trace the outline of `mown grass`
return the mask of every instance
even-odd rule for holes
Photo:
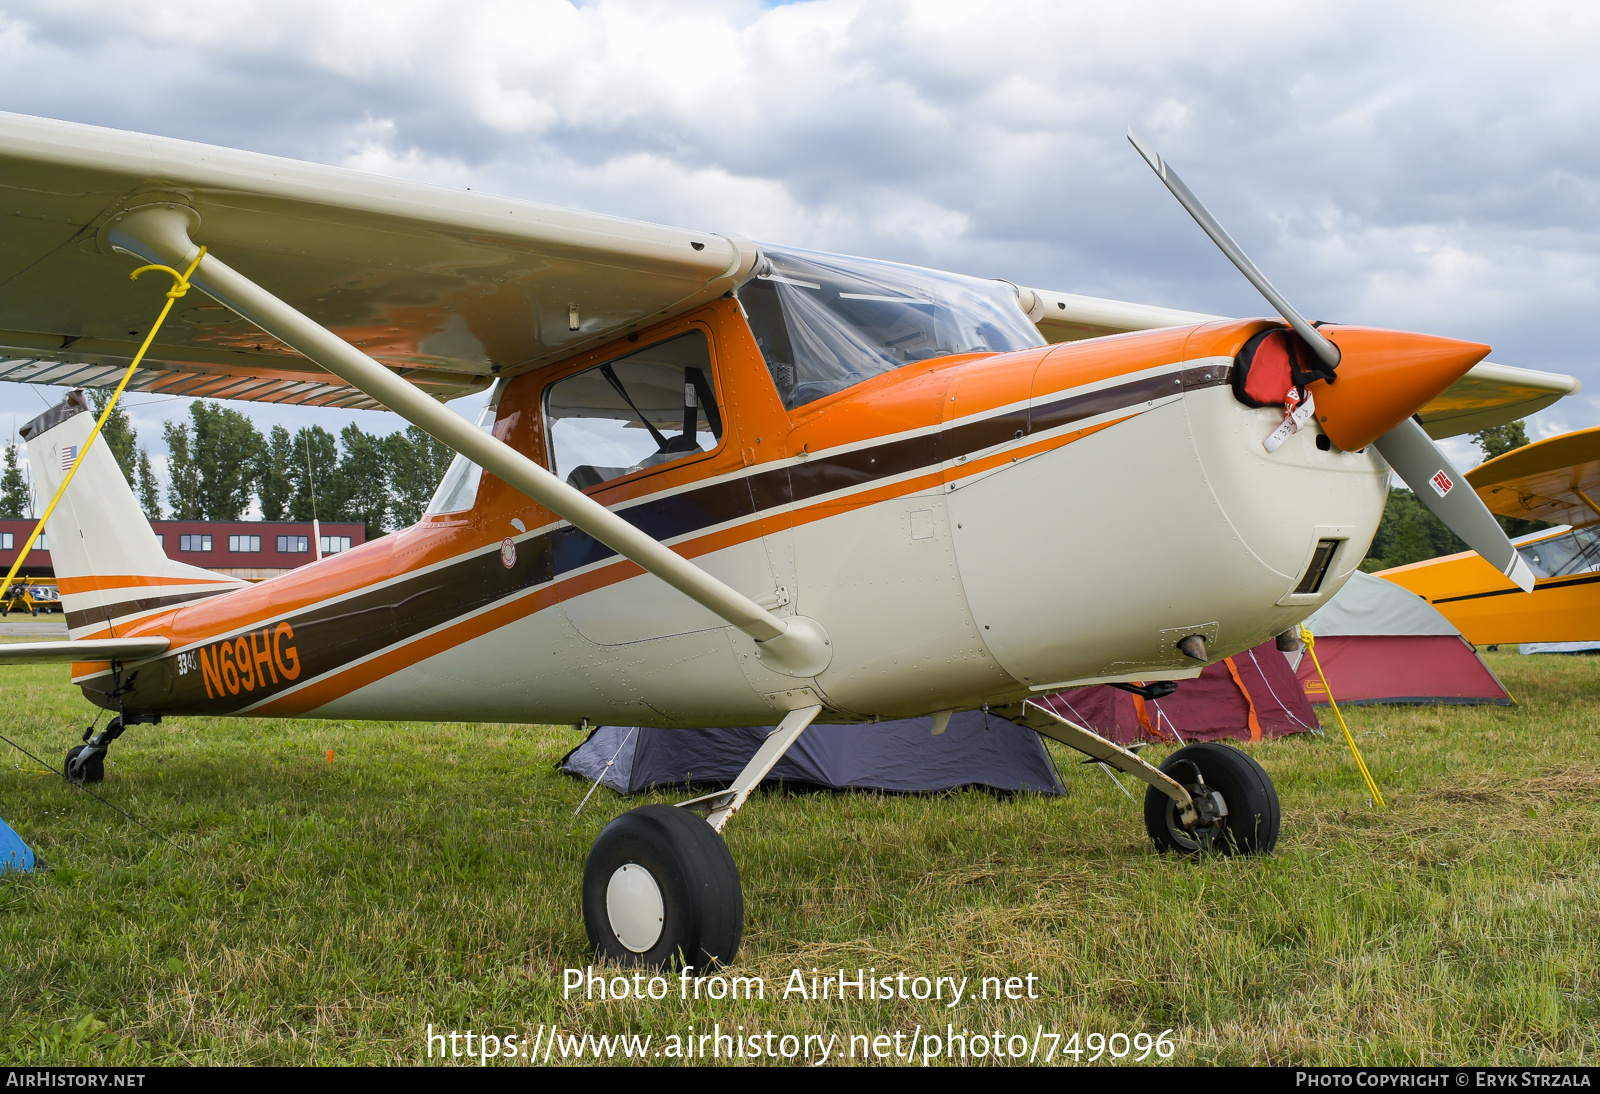
[[[1489,655],[1521,706],[1510,708],[1363,708],[1349,718],[1391,808],[1373,810],[1337,731],[1255,747],[1277,784],[1285,811],[1280,849],[1268,859],[1188,862],[1151,852],[1139,813],[1099,771],[1063,761],[1070,797],[760,795],[728,831],[745,883],[748,925],[737,972],[766,978],[765,1001],[598,1003],[562,999],[562,969],[586,963],[578,884],[590,840],[629,804],[602,788],[579,818],[571,814],[587,787],[552,768],[578,738],[568,727],[181,719],[132,730],[114,748],[101,793],[174,842],[164,843],[0,744],[0,814],[52,864],[49,872],[0,879],[0,1058],[9,1063],[426,1063],[425,1027],[521,1034],[553,1022],[572,1032],[682,1034],[690,1026],[847,1035],[945,1027],[1013,1033],[1174,1031],[1177,1063],[1594,1063],[1600,1056],[1600,742],[1600,659]],[[1041,999],[964,1003],[783,1000],[789,970],[858,968],[940,975],[1042,977]],[[56,764],[89,715],[58,669],[5,669],[5,734]]]

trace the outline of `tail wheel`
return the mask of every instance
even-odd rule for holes
[[[583,906],[586,931],[598,959],[620,965],[666,969],[692,965],[696,972],[731,963],[737,952],[744,927],[742,890],[737,868],[723,839],[698,813],[673,806],[649,805],[625,813],[604,828],[591,848],[583,879]]]
[[[63,771],[69,781],[77,783],[101,783],[105,778],[105,754],[103,749],[94,749],[93,754],[83,761],[81,765],[73,765],[79,754],[90,748],[90,745],[78,745],[68,749]]]
[[[1157,849],[1191,855],[1209,851],[1225,854],[1264,854],[1274,849],[1280,830],[1281,810],[1273,782],[1258,762],[1241,750],[1213,742],[1190,744],[1173,753],[1160,766],[1160,770],[1181,784],[1197,799],[1204,795],[1219,794],[1227,812],[1208,824],[1186,827],[1180,819],[1175,801],[1152,787],[1147,790],[1144,811],[1148,831]]]

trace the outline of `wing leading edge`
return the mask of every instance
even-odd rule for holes
[[[0,379],[101,387],[120,379],[160,301],[152,286],[128,284],[129,261],[114,259],[101,231],[116,213],[150,203],[185,205],[200,218],[194,238],[301,311],[431,393],[447,398],[485,388],[497,374],[533,368],[699,305],[733,287],[755,262],[755,246],[742,238],[653,225],[246,152],[13,114],[0,118]],[[363,396],[213,301],[193,293],[180,302],[133,387],[174,394],[322,405],[371,406]]]

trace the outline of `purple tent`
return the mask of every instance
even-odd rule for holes
[[[1049,757],[1036,734],[995,716],[975,711],[953,714],[944,733],[933,736],[931,717],[862,725],[813,725],[807,729],[763,781],[829,788],[921,793],[974,785],[1001,791],[1034,791],[1051,795],[1064,793]],[[603,726],[560,761],[562,771],[591,780],[598,778],[616,791],[629,795],[654,788],[729,785],[760,746],[772,727],[693,730]]]

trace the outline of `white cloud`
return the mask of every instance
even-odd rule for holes
[[[749,234],[756,239],[895,258],[1068,290],[1244,315],[1266,309],[1181,212],[1121,138],[1129,121],[1151,138],[1279,285],[1309,313],[1490,341],[1500,362],[1575,372],[1600,394],[1588,321],[1600,303],[1600,125],[1600,9],[1571,3],[1400,5],[1387,2],[1186,4],[817,0],[771,7],[749,0],[696,3],[534,0],[482,4],[56,0],[10,4],[0,19],[0,108],[180,136],[646,219]],[[1537,420],[1592,424],[1600,404],[1585,396]],[[17,411],[38,401],[2,394],[0,408]]]

